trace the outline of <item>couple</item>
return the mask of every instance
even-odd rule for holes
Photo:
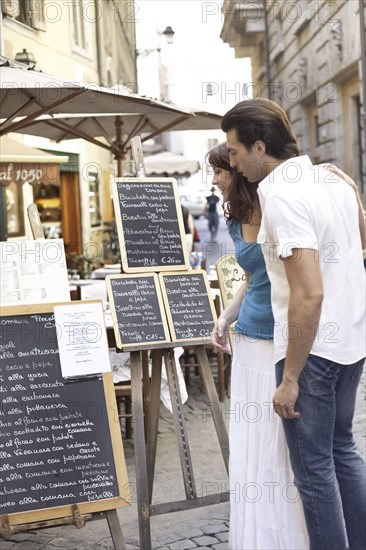
[[[363,368],[365,353],[365,286],[362,250],[366,245],[366,235],[362,206],[354,182],[344,174],[339,172],[348,185],[334,172],[335,167],[313,166],[308,156],[301,156],[285,112],[271,100],[254,99],[239,103],[223,117],[222,128],[227,135],[227,143],[209,151],[207,158],[214,170],[213,182],[222,193],[228,228],[234,241],[237,260],[246,272],[246,282],[220,317],[212,334],[212,342],[217,350],[226,351],[228,330],[231,323],[237,321],[232,366],[230,436],[230,489],[231,493],[230,546],[231,550],[346,550],[366,549],[366,509],[365,464],[354,442],[352,426],[357,387]]]

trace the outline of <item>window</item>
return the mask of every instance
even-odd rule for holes
[[[209,138],[208,141],[208,148],[209,150],[215,147],[219,144],[219,140],[216,138]]]
[[[320,146],[321,144],[320,130],[318,117],[316,114],[314,117],[314,124],[315,138],[315,142],[316,146]]]
[[[89,205],[90,221],[91,227],[99,226],[101,223],[100,198],[99,197],[99,179],[97,173],[90,172],[88,173],[89,191]]]
[[[72,15],[71,19],[72,31],[72,47],[74,51],[83,55],[84,55],[89,53],[89,45],[87,40],[86,23],[86,19],[84,15],[84,0],[74,0],[72,4]]]
[[[15,182],[12,182],[5,187],[6,221],[7,219],[7,237],[19,237],[24,236],[25,232],[24,221],[23,194],[23,187]]]
[[[34,29],[45,31],[46,29],[44,14],[44,0],[1,0],[2,13],[6,16],[10,17],[19,22]]]
[[[57,184],[48,184],[38,183],[33,185],[34,191],[34,200],[37,206],[44,233],[46,238],[58,238],[62,237],[62,225],[61,202],[61,187]]]

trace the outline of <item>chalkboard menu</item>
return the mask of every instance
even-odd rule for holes
[[[206,272],[202,270],[195,270],[178,273],[161,273],[159,277],[161,281],[162,291],[166,307],[169,325],[173,341],[183,341],[187,339],[194,340],[201,343],[205,343],[210,337],[213,328],[216,315]]]
[[[148,271],[171,271],[188,269],[189,265],[188,252],[184,244],[185,235],[177,184],[174,179],[164,178],[118,178],[113,188],[113,197],[120,248],[123,272],[130,273]]]
[[[82,513],[112,509],[130,504],[126,470],[119,426],[114,417],[116,411],[114,390],[111,373],[104,374],[103,378],[83,379],[70,383],[62,379],[58,349],[59,328],[55,326],[52,308],[48,305],[27,308],[27,313],[19,313],[20,306],[2,308],[0,325],[0,514],[10,514],[10,524],[25,523],[57,517],[71,516],[71,504],[78,504]]]
[[[127,349],[133,345],[139,344],[139,347],[148,347],[155,343],[165,343],[169,341],[169,333],[164,311],[164,307],[157,274],[141,274],[139,275],[122,275],[110,276],[106,277],[107,289],[112,315],[117,347]]]

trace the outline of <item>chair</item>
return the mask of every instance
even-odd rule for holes
[[[122,429],[122,419],[125,419],[125,435],[126,439],[132,439],[132,416],[133,418],[132,410],[131,389],[131,385],[129,382],[123,383],[115,384],[114,386],[117,405],[118,411],[118,415]]]

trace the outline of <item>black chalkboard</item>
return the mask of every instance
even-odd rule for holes
[[[48,305],[37,307],[37,312],[22,314],[8,314],[17,311],[19,307],[2,308],[0,325],[0,514],[18,514],[12,523],[26,523],[23,512],[37,521],[70,515],[71,504],[77,504],[86,511],[96,511],[112,509],[129,504],[128,487],[119,427],[109,410],[115,402],[111,373],[106,373],[104,377],[67,382],[62,378],[57,341],[59,334],[56,329],[53,314]]]
[[[137,344],[142,347],[158,343],[165,343],[169,341],[169,333],[164,311],[164,305],[161,295],[158,277],[156,274],[142,274],[138,275],[124,275],[108,276],[106,280],[114,327],[117,347],[126,349]]]
[[[161,273],[159,276],[162,288],[162,292],[166,306],[167,313],[172,339],[179,342],[187,339],[203,343],[207,342],[210,337],[216,317],[215,310],[206,273],[202,270],[194,270],[180,273]]]
[[[128,273],[152,271],[156,272],[188,269],[189,265],[188,253],[185,246],[185,234],[177,185],[176,180],[167,178],[117,178],[113,190],[113,199],[121,254],[122,268],[124,272]]]

